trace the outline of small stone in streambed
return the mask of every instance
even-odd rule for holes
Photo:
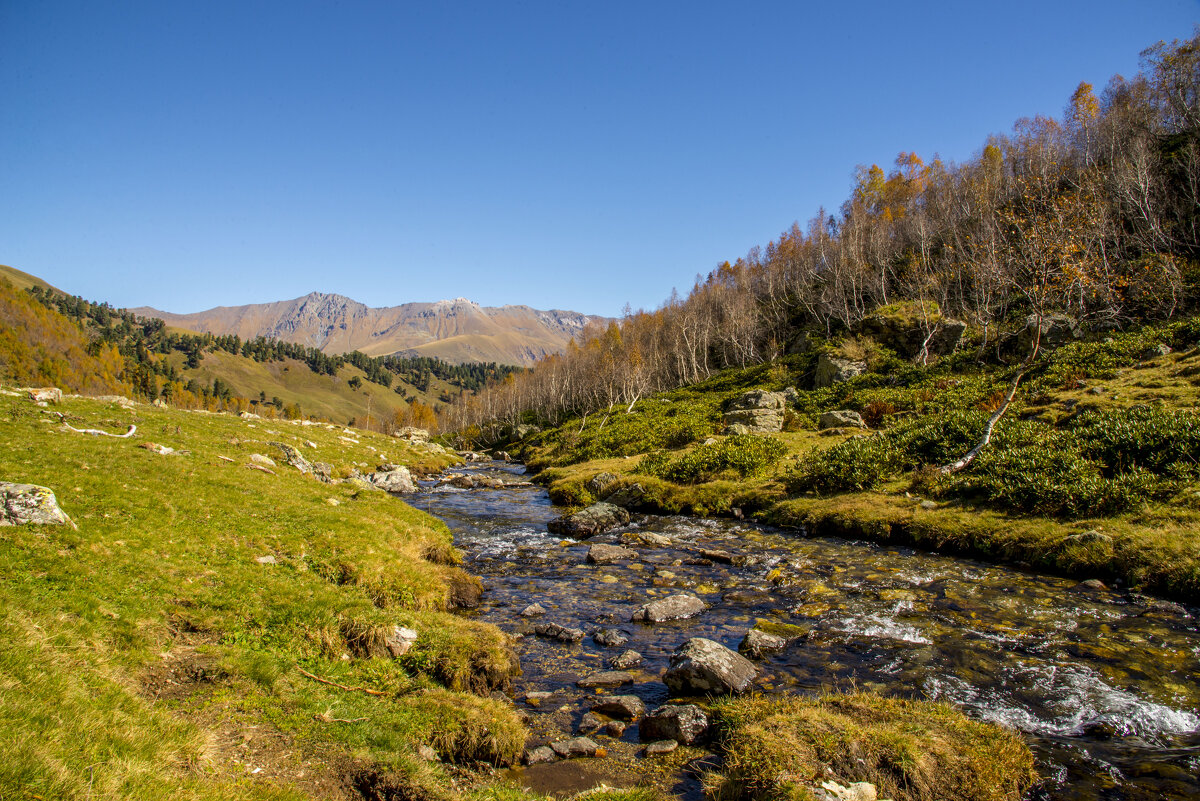
[[[584,638],[584,633],[581,629],[565,627],[559,624],[550,622],[539,624],[534,627],[534,632],[539,636],[568,643],[580,642]]]
[[[595,544],[590,547],[585,560],[591,564],[609,564],[638,558],[637,552],[620,546],[604,544]]]
[[[619,720],[608,721],[603,730],[606,735],[615,738],[620,738],[624,733],[627,728],[627,724]]]
[[[644,605],[634,612],[630,620],[655,623],[688,618],[696,616],[703,612],[706,608],[706,604],[697,597],[684,594],[675,594],[659,600],[653,601]]]
[[[639,545],[645,547],[670,547],[674,542],[667,536],[651,532],[628,532],[620,535],[620,541],[626,545]]]
[[[634,677],[626,671],[602,671],[578,680],[576,685],[585,688],[611,688],[634,683]]]
[[[547,746],[541,746],[525,752],[523,759],[524,765],[532,765],[553,762],[558,758],[554,750]]]
[[[647,757],[659,756],[669,754],[676,750],[679,744],[674,740],[663,740],[648,744],[645,748],[645,753]]]
[[[1103,591],[1108,589],[1108,588],[1103,581],[1096,579],[1091,579],[1080,582],[1072,589],[1087,590],[1094,590]]]
[[[621,631],[617,629],[602,629],[593,632],[592,637],[596,644],[605,647],[615,647],[628,643],[629,637]]]
[[[627,650],[608,661],[608,666],[616,670],[628,670],[641,664],[643,660],[642,655],[636,651],[632,650]]]
[[[708,733],[709,721],[707,716],[701,708],[692,704],[684,705],[668,705],[657,708],[642,719],[639,725],[639,736],[644,741],[672,740],[689,745],[694,744],[704,739]]]
[[[663,678],[673,696],[740,694],[748,689],[758,672],[757,668],[746,658],[716,642],[705,638],[690,638],[671,655],[669,666]]]
[[[740,653],[751,659],[759,659],[768,654],[780,652],[787,647],[787,639],[755,629],[747,632],[738,649]]]
[[[683,560],[683,564],[690,566],[712,567],[714,563],[711,559],[705,558],[691,558]]]
[[[547,610],[539,604],[533,603],[525,607],[519,614],[523,617],[533,617],[545,614]]]
[[[700,552],[701,557],[715,563],[728,564],[733,564],[735,559],[734,555],[727,551],[715,549],[705,549]]]
[[[588,712],[583,715],[576,730],[581,734],[589,734],[595,732],[603,727],[606,721],[596,714],[592,712]]]
[[[591,706],[591,710],[610,717],[630,721],[634,720],[645,714],[646,710],[644,702],[636,696],[630,695],[615,695],[600,698]]]
[[[527,692],[525,698],[526,702],[536,706],[553,696],[553,692],[541,691]]]
[[[569,740],[554,742],[550,746],[557,755],[565,759],[596,756],[601,749],[594,741],[586,737],[577,737]]]

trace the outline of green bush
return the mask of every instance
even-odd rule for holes
[[[703,445],[677,458],[671,458],[665,454],[650,454],[641,461],[636,472],[657,477],[680,484],[696,483],[714,478],[725,472],[731,471],[742,477],[758,474],[775,463],[786,451],[786,447],[776,439],[749,434],[730,436],[712,444]]]
[[[961,409],[923,417],[901,423],[885,435],[893,443],[905,468],[914,469],[929,465],[944,465],[962,456],[978,441],[983,432],[988,416],[986,412],[974,409]]]
[[[876,488],[890,475],[896,471],[899,464],[899,454],[888,436],[878,436],[849,439],[823,451],[813,448],[783,479],[785,487],[791,494],[811,491],[820,494],[863,491]]]
[[[1161,477],[1182,478],[1200,475],[1200,416],[1193,412],[1144,406],[1126,409],[1084,412],[1074,421],[1072,428],[1085,455],[1100,462],[1105,475],[1116,476],[1140,467]]]

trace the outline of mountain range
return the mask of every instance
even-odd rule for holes
[[[590,322],[607,322],[607,318],[560,310],[539,310],[523,305],[485,307],[464,298],[373,308],[342,295],[314,292],[294,300],[216,308],[189,314],[175,314],[148,307],[129,309],[137,315],[161,318],[170,326],[217,335],[235,334],[246,340],[261,336],[302,344],[332,355],[357,350],[371,356],[398,355],[435,357],[451,363],[490,362],[528,366],[547,354],[561,352]]]

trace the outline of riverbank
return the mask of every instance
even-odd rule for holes
[[[558,504],[582,508],[619,488],[638,487],[625,501],[633,509],[664,514],[741,515],[815,535],[829,534],[971,556],[1117,586],[1195,605],[1200,601],[1200,358],[1192,321],[1059,347],[1040,364],[975,465],[950,477],[931,469],[963,454],[978,437],[984,419],[1011,378],[1010,371],[957,360],[922,369],[877,356],[876,370],[818,390],[788,389],[808,384],[819,356],[791,357],[776,364],[720,374],[703,383],[640,401],[633,411],[615,410],[527,436],[519,450]],[[730,436],[727,424],[754,393],[778,393],[783,430]],[[596,476],[613,476],[604,493],[594,492]],[[844,424],[821,422],[830,415],[843,415]]]

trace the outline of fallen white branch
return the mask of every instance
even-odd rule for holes
[[[81,429],[75,428],[64,422],[63,424],[65,428],[76,433],[87,434],[97,436],[105,436],[117,438],[130,438],[136,431],[136,425],[131,424],[127,432],[123,434],[114,434],[97,429]]]

